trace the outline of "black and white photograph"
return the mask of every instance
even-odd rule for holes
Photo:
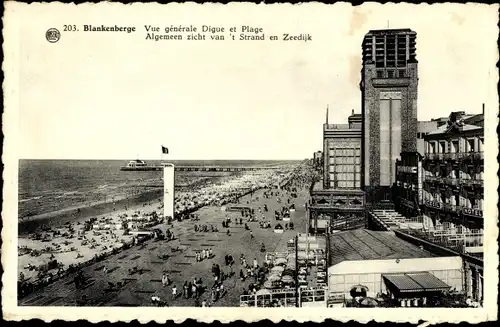
[[[274,319],[297,316],[298,321],[321,321],[326,318],[404,321],[484,321],[497,318],[497,257],[498,117],[498,5],[450,4],[437,5],[369,4],[354,7],[349,4],[258,5],[136,4],[130,6],[105,3],[75,6],[60,3],[28,4],[8,1],[5,9],[3,156],[4,169],[2,250],[3,276],[2,305],[7,319],[76,319],[121,321],[178,317],[224,321]],[[439,314],[425,309],[442,308]]]

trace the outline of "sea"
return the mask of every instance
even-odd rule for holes
[[[149,192],[159,192],[162,188],[162,171],[121,171],[120,167],[128,163],[121,160],[19,160],[19,169],[18,218],[22,219],[58,211],[62,209],[118,200],[132,196],[137,196]],[[278,165],[290,163],[294,161],[230,160],[175,160],[170,162],[175,165],[192,166],[249,166]],[[231,173],[203,172],[176,172],[175,181],[176,188],[188,187],[202,181],[213,180],[226,176]],[[157,160],[153,160],[146,163],[153,165],[162,164]]]

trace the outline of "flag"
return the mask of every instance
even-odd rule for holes
[[[164,146],[162,146],[162,153],[164,154],[168,154],[168,148]]]

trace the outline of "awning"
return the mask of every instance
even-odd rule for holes
[[[450,289],[451,287],[438,278],[428,272],[419,272],[417,273],[395,274],[386,274],[382,275],[385,282],[388,288],[394,291],[401,293],[426,292],[438,291],[442,291]]]
[[[411,277],[411,278],[419,284],[427,291],[440,291],[449,290],[451,287],[444,282],[440,279],[433,275],[427,272],[423,272],[425,273],[412,273],[407,275]]]

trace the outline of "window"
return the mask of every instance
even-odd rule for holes
[[[438,153],[445,153],[446,151],[446,142],[440,142],[439,145],[439,149]]]
[[[387,70],[388,78],[394,78],[395,76],[395,72],[393,70],[389,70],[388,72]]]
[[[381,70],[377,70],[377,78],[383,78],[383,71]]]
[[[476,150],[475,147],[475,143],[473,138],[469,138],[471,139],[467,139],[467,144],[466,142],[467,147],[467,151],[470,152],[474,152]]]
[[[427,145],[428,153],[432,153],[431,154],[436,152],[435,149],[435,144],[432,142],[427,142]]]
[[[398,72],[398,76],[399,78],[403,78],[407,76],[404,75],[406,75],[404,70],[399,70]]]

